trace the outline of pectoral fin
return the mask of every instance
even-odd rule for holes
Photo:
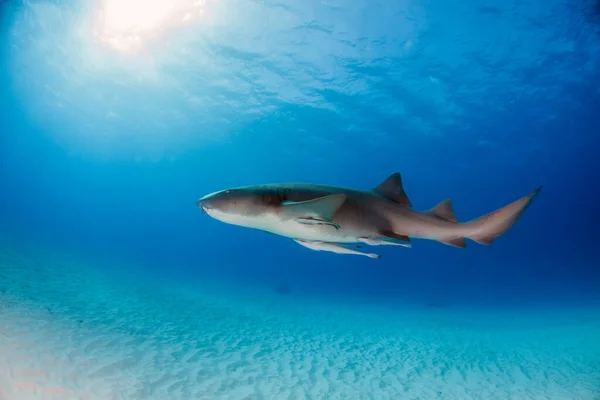
[[[335,194],[301,202],[287,202],[282,204],[282,210],[283,214],[295,219],[298,222],[304,224],[331,225],[337,229],[341,228],[337,224],[333,223],[333,216],[346,200],[345,194]]]
[[[297,243],[303,246],[316,251],[326,251],[333,252],[337,254],[347,254],[360,255],[365,256],[371,258],[379,258],[380,256],[376,254],[372,253],[365,253],[354,250],[342,244],[329,242],[315,241],[302,240],[298,239],[294,239]]]

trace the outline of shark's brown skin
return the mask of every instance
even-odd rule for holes
[[[414,238],[435,240],[457,247],[465,247],[465,237],[482,244],[489,244],[509,229],[528,206],[541,187],[524,197],[498,210],[467,223],[457,223],[449,200],[445,200],[432,209],[422,212],[414,210],[403,189],[400,175],[396,172],[375,189],[361,190],[324,185],[293,183],[259,185],[227,190],[208,195],[197,201],[198,206],[214,218],[232,224],[259,229],[290,238],[314,242],[311,248],[317,249],[320,243],[326,243],[320,250],[331,251],[331,245],[361,242],[372,245],[396,245]]]

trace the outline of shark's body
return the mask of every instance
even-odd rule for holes
[[[315,250],[330,251],[342,254],[360,254],[372,256],[377,255],[361,253],[348,246],[353,243],[364,243],[370,245],[397,245],[409,247],[410,238],[430,239],[458,247],[465,247],[465,237],[482,244],[489,244],[513,225],[541,188],[522,198],[494,212],[468,223],[457,223],[449,200],[445,200],[432,209],[422,212],[414,210],[402,186],[400,175],[395,173],[377,187],[369,190],[361,190],[325,185],[294,183],[259,185],[227,190],[207,195],[196,203],[212,217],[227,223],[258,229],[293,239],[304,246]]]

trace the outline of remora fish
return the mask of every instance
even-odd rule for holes
[[[431,209],[424,211],[414,210],[403,188],[400,173],[394,173],[380,185],[370,190],[361,190],[324,185],[301,183],[289,183],[249,186],[225,190],[206,195],[197,201],[197,205],[210,216],[225,223],[261,230],[293,239],[300,244],[313,250],[330,251],[340,254],[359,254],[378,259],[376,254],[359,252],[351,248],[350,243],[362,243],[370,245],[392,245],[410,247],[410,238],[429,239],[460,248],[466,247],[465,237],[486,246],[507,231],[518,219],[541,189],[541,186],[529,194],[497,210],[466,223],[458,223],[452,208],[450,199],[444,200]]]

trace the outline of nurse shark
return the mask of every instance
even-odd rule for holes
[[[362,244],[373,246],[385,245],[411,247],[411,239],[428,239],[459,248],[466,247],[466,238],[487,246],[511,228],[541,190],[541,186],[525,196],[503,207],[468,222],[459,223],[453,211],[450,199],[445,199],[429,210],[419,211],[414,209],[403,187],[401,175],[395,172],[378,186],[367,190],[306,183],[287,183],[247,186],[224,190],[206,195],[197,201],[197,206],[213,218],[226,223],[260,230],[293,239],[301,245],[313,250],[380,258],[377,254],[358,251]]]

